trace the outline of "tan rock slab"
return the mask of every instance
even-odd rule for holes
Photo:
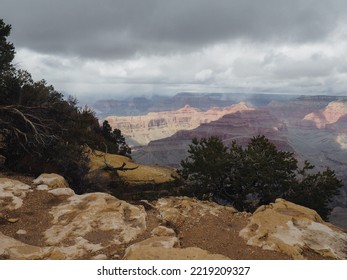
[[[324,222],[318,214],[313,210],[278,198],[274,203],[258,208],[251,217],[248,225],[240,231],[240,236],[247,240],[248,245],[258,246],[264,249],[275,250],[285,253],[296,259],[303,259],[304,250],[309,249],[325,257],[329,257],[339,259],[347,259],[347,234],[331,224]]]
[[[75,195],[74,191],[72,189],[68,188],[56,188],[58,189],[49,190],[48,193],[50,193],[54,195],[55,196],[71,196]]]
[[[182,248],[184,249],[178,248],[166,248],[158,247],[142,246],[144,247],[139,247],[131,251],[124,259],[131,260],[228,260],[229,258],[220,254],[212,254],[205,250],[196,247]]]
[[[154,228],[151,233],[152,236],[176,236],[176,234],[174,230],[170,228],[168,228],[164,226],[159,226],[155,228]]]
[[[111,246],[122,246],[134,240],[146,230],[146,213],[143,206],[135,206],[105,193],[92,193],[81,195],[73,195],[57,206],[52,208],[50,213],[53,217],[52,225],[44,234],[46,244],[52,246],[59,246],[60,250],[70,259],[81,258],[85,254],[90,254]]]

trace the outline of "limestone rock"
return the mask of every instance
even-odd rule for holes
[[[175,227],[179,227],[183,225],[186,219],[195,219],[199,220],[203,216],[207,214],[213,215],[217,217],[221,212],[222,209],[230,211],[230,215],[237,212],[234,208],[222,206],[217,204],[213,202],[205,201],[200,201],[196,199],[192,198],[184,197],[171,197],[167,198],[162,198],[158,200],[155,204],[156,209],[160,212],[160,218],[165,222]]]
[[[47,191],[51,189],[46,185],[44,184],[39,184],[41,185],[37,185],[36,190],[43,191]]]
[[[324,222],[318,214],[313,210],[278,198],[274,203],[258,208],[251,217],[248,225],[240,231],[240,235],[247,240],[247,244],[261,247],[265,249],[280,251],[289,255],[296,259],[304,259],[303,253],[305,249],[309,249],[325,257],[330,257],[338,259],[347,259],[347,234],[341,230],[328,223]]]
[[[127,248],[125,253],[124,258],[127,258],[129,254],[130,255],[135,251],[145,251],[149,248],[155,248],[166,249],[173,248],[179,245],[179,241],[177,237],[163,236],[156,236],[145,240],[138,243],[136,243]]]
[[[33,184],[36,185],[41,185],[43,184],[48,186],[50,188],[48,189],[63,188],[68,188],[69,186],[65,178],[60,175],[52,173],[48,174],[49,173],[44,173],[39,176],[39,177],[34,180],[33,179]]]
[[[151,233],[152,236],[176,236],[176,234],[174,230],[173,229],[162,226],[157,226],[159,227],[154,228]]]
[[[127,243],[133,240],[140,234],[146,230],[146,214],[142,206],[134,206],[105,193],[89,193],[91,194],[77,195],[70,196],[66,201],[51,209],[50,214],[54,217],[52,222],[53,226],[44,233],[46,244],[52,246],[59,246],[61,251],[70,259],[81,257],[88,252],[91,253],[100,250],[109,246],[119,246]]]
[[[49,190],[48,193],[50,193],[54,195],[55,196],[71,196],[75,195],[74,191],[72,189],[68,188],[59,188],[57,189]]]
[[[187,259],[191,260],[192,259],[202,260],[213,259],[219,260],[228,259],[228,258],[222,255],[218,254],[212,254],[207,251],[195,247],[191,247],[182,249],[175,247],[179,246],[179,242],[177,238],[172,236],[155,236],[140,242],[134,244],[127,248],[124,259],[143,260],[160,260],[177,259],[175,260]]]
[[[125,258],[129,260],[228,260],[229,258],[220,254],[212,254],[205,250],[195,247],[191,247],[180,249],[182,248],[166,248],[143,246],[145,247],[139,247],[131,251]]]
[[[64,254],[61,253],[60,250],[55,247],[40,247],[28,245],[5,235],[0,232],[0,259],[23,260],[51,259],[64,259]]]
[[[13,210],[17,209],[21,207],[23,203],[23,200],[28,192],[32,192],[31,187],[19,181],[5,178],[0,178],[0,210]]]

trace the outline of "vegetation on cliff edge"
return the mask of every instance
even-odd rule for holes
[[[343,183],[336,176],[334,171],[328,168],[322,172],[313,172],[314,167],[306,160],[303,168],[299,168],[297,160],[291,152],[280,151],[264,136],[256,136],[251,139],[247,147],[243,147],[233,141],[230,147],[225,146],[221,139],[214,137],[199,139],[194,139],[189,147],[189,156],[181,162],[181,174],[193,188],[194,194],[200,198],[211,198],[215,200],[225,200],[241,211],[254,211],[258,206],[274,202],[276,198],[284,198],[293,202],[316,210],[326,220],[331,210],[329,204],[333,196],[338,194]]]
[[[10,34],[11,26],[5,23],[0,18],[0,134],[1,138],[0,155],[5,158],[5,167],[16,171],[37,174],[44,172],[58,172],[68,179],[72,186],[79,186],[89,169],[89,159],[87,146],[93,149],[105,150],[105,145],[110,152],[129,156],[131,152],[119,130],[111,131],[110,126],[105,123],[101,127],[93,111],[89,107],[81,108],[77,106],[77,100],[71,97],[67,99],[44,80],[34,81],[28,72],[17,68],[12,64],[15,56],[15,49],[12,43],[8,42],[7,38]]]

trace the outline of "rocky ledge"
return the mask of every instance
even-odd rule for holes
[[[0,259],[347,259],[347,233],[323,221],[315,211],[280,199],[274,203],[260,208],[253,214],[237,212],[234,208],[222,206],[211,202],[184,197],[169,197],[150,202],[142,201],[131,204],[105,193],[93,193],[77,195],[69,187],[64,178],[55,174],[43,174],[31,183],[28,178],[20,181],[12,178],[0,178]]]

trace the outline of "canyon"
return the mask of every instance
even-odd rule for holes
[[[228,107],[236,110],[227,114],[223,114],[228,111],[224,108],[216,108],[204,111],[200,109],[187,106],[182,111],[178,110],[170,113],[178,120],[180,112],[182,117],[186,114],[207,115],[211,116],[212,111],[215,119],[210,117],[208,123],[207,118],[199,117],[193,126],[185,122],[183,130],[177,124],[174,129],[164,130],[171,126],[158,124],[154,129],[150,129],[148,125],[138,125],[137,119],[142,121],[151,119],[151,123],[156,123],[155,118],[162,119],[161,115],[168,116],[170,112],[147,113],[153,118],[137,117],[122,117],[123,123],[127,123],[128,128],[132,126],[141,126],[136,132],[141,131],[139,141],[147,145],[133,147],[133,158],[140,163],[156,165],[165,165],[178,168],[181,160],[187,157],[188,146],[194,137],[199,138],[213,136],[218,136],[227,144],[234,140],[241,144],[247,144],[250,138],[259,134],[263,134],[280,149],[294,152],[299,161],[306,159],[316,166],[317,171],[329,167],[335,170],[337,175],[343,180],[344,186],[339,196],[331,203],[335,207],[329,220],[336,224],[347,229],[347,172],[347,98],[330,96],[306,96],[294,97],[284,100],[277,98],[267,97],[264,102],[259,101],[258,95],[257,102],[246,100]],[[136,143],[136,133],[132,133],[132,140]],[[170,134],[172,135],[159,139],[160,135],[164,136]],[[147,141],[143,141],[144,135]]]

